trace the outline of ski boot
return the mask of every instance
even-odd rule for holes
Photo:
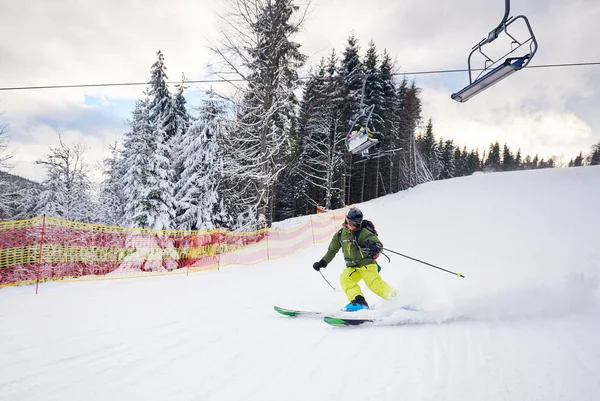
[[[352,302],[347,305],[346,304],[345,310],[348,311],[356,311],[365,309],[369,309],[369,307],[366,301],[362,295],[359,295],[355,297],[355,298]]]

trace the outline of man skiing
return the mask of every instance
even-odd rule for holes
[[[341,248],[345,259],[346,267],[340,277],[341,285],[350,303],[344,308],[349,311],[355,311],[369,308],[358,283],[362,279],[370,290],[386,300],[392,299],[397,295],[397,291],[384,281],[379,274],[380,267],[375,260],[383,248],[372,223],[367,220],[363,220],[363,214],[358,208],[353,207],[347,213],[343,227],[334,235],[329,245],[328,250],[321,260],[313,264],[313,268],[317,271],[325,267],[330,263]]]

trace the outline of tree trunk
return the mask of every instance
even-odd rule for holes
[[[375,187],[375,194],[374,198],[380,197],[379,196],[379,181],[380,163],[380,158],[377,158],[376,161],[376,167],[375,182],[376,180]]]
[[[362,182],[360,190],[360,198],[359,198],[361,203],[364,202],[364,195],[365,185],[366,167],[366,160],[363,164],[362,175]]]

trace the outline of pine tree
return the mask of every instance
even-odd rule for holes
[[[122,154],[116,143],[110,146],[111,156],[104,160],[105,166],[103,173],[105,177],[102,182],[100,192],[101,222],[108,225],[119,226],[124,223],[125,209],[127,198],[124,191],[122,178],[126,172],[123,167]]]
[[[424,182],[433,180],[432,174],[420,154],[420,150],[417,146],[417,142],[415,137],[416,129],[420,124],[421,120],[422,105],[419,96],[420,90],[413,81],[409,87],[406,78],[403,79],[397,89],[399,103],[398,114],[399,131],[398,135],[403,151],[398,153],[397,163],[398,169],[398,183],[399,189],[406,189]]]
[[[479,151],[478,149],[470,152],[467,158],[468,175],[469,174],[470,175],[477,171],[481,171],[482,167],[481,159],[479,155]]]
[[[363,104],[367,106],[374,106],[373,112],[369,124],[374,131],[379,132],[383,131],[384,120],[381,114],[385,107],[384,88],[386,84],[380,71],[379,57],[375,43],[371,41],[368,46],[363,62],[364,84],[364,93]],[[366,121],[359,121],[362,123],[366,123]]]
[[[382,85],[383,102],[379,114],[383,120],[380,139],[380,150],[389,152],[396,151],[395,153],[391,153],[386,157],[379,160],[382,164],[383,182],[387,182],[387,187],[380,191],[378,196],[399,191],[397,187],[399,176],[397,169],[393,169],[398,162],[400,155],[399,149],[401,146],[400,127],[400,123],[398,119],[398,110],[400,106],[393,75],[394,71],[394,65],[388,53],[384,50],[380,66],[380,74]]]
[[[146,99],[137,102],[130,125],[131,131],[125,134],[123,157],[123,168],[126,172],[122,179],[123,190],[126,194],[125,215],[125,224],[130,227],[161,229],[170,229],[173,225],[175,206],[174,208],[173,189],[171,171],[171,163],[168,157],[169,151],[165,144],[165,133],[163,129],[153,130],[157,127],[150,118],[150,101]]]
[[[440,139],[440,142],[437,148],[441,149],[440,156],[440,163],[441,167],[440,178],[445,179],[452,178],[456,176],[456,162],[454,156],[454,142],[451,140],[446,140]]]
[[[433,123],[431,117],[428,121],[426,128],[425,133],[417,139],[417,146],[425,162],[427,168],[433,179],[434,180],[440,179],[442,172],[441,151],[442,153],[443,143],[437,144],[435,138],[433,131]]]
[[[591,165],[600,165],[600,141],[592,146],[592,149],[590,154],[588,157],[588,164]]]
[[[515,158],[510,149],[505,143],[503,149],[502,162],[501,167],[503,171],[512,171],[516,169],[515,164]]]
[[[500,147],[499,142],[495,142],[489,146],[489,152],[487,158],[484,163],[485,171],[492,172],[501,171],[501,162]]]
[[[138,197],[129,197],[126,207],[126,220],[129,226],[158,229],[169,229],[173,227],[175,214],[174,187],[174,173],[170,147],[177,132],[176,121],[176,116],[173,99],[168,88],[166,70],[162,53],[157,51],[157,61],[151,66],[151,76],[146,93],[148,98],[137,103],[131,134],[131,149],[126,149],[124,164],[135,166],[133,170],[127,171],[124,189],[128,194],[131,188],[135,188]]]
[[[221,208],[222,204],[219,189],[222,178],[222,163],[219,145],[226,135],[227,123],[225,108],[221,101],[213,97],[206,100],[204,104],[200,109],[198,118],[181,138],[181,153],[177,162],[183,167],[180,180],[177,185],[176,202],[178,206],[177,229],[196,230],[212,229],[230,220],[222,212]]]
[[[465,176],[469,174],[468,167],[468,153],[465,145],[462,150],[456,145],[454,152],[455,173],[455,177]]]
[[[148,117],[153,130],[160,131],[164,137],[163,142],[167,144],[175,135],[177,130],[176,123],[176,113],[174,109],[174,104],[167,83],[168,77],[166,73],[167,68],[164,63],[164,57],[160,49],[157,53],[157,61],[151,66],[151,76],[147,93],[149,101],[148,104]]]
[[[583,162],[584,160],[582,152],[580,152],[580,153],[575,159],[570,166],[571,167],[576,167],[583,166]]]
[[[521,151],[519,148],[518,151],[514,161],[514,165],[515,169],[520,170],[522,169],[522,158]]]
[[[346,46],[342,54],[339,71],[343,87],[341,95],[344,100],[343,107],[344,117],[346,120],[348,131],[359,128],[360,124],[364,124],[364,117],[361,121],[358,117],[361,113],[360,107],[364,102],[362,91],[363,80],[365,79],[364,68],[359,55],[360,48],[358,44],[358,40],[353,32],[348,38]],[[357,126],[352,125],[356,122]]]
[[[369,123],[369,128],[375,131],[380,139],[384,136],[383,132],[385,122],[382,114],[385,109],[385,97],[384,88],[386,84],[380,71],[379,57],[375,43],[371,41],[368,46],[363,63],[365,89],[363,102],[365,106],[372,107],[373,111]],[[362,185],[366,191],[363,200],[369,200],[378,197],[381,189],[380,184],[383,181],[380,172],[380,166],[381,162],[380,158],[364,161],[362,168]],[[377,152],[381,149],[381,142],[379,142],[373,151]]]
[[[166,70],[163,53],[159,50],[157,54],[157,60],[151,67],[151,75],[146,92],[147,98],[137,102],[130,125],[131,131],[125,134],[121,168],[126,172],[122,178],[121,184],[126,195],[124,221],[127,226],[158,229],[171,229],[174,224],[175,211],[174,188],[174,164],[171,159],[173,152],[171,147],[179,131],[177,125],[179,120],[178,111],[176,107],[177,97],[173,98],[168,88]]]
[[[174,124],[175,132],[168,145],[171,152],[170,158],[173,164],[173,182],[176,184],[180,179],[183,168],[180,162],[181,160],[180,156],[185,149],[182,146],[185,136],[191,125],[191,117],[187,110],[187,102],[183,94],[186,88],[184,84],[185,80],[185,76],[182,76],[182,80],[181,84],[177,85],[177,92],[173,98],[173,105],[172,110],[174,114],[173,120]]]

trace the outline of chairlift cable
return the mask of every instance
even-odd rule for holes
[[[113,83],[72,84],[58,85],[19,86],[0,87],[0,91],[34,90],[49,89],[83,88],[94,87],[140,86],[148,84],[146,82],[117,82]],[[446,69],[442,70],[428,70],[404,72],[390,73],[385,75],[397,76],[428,75],[454,73],[468,72],[468,69]],[[561,63],[534,65],[528,65],[522,69],[539,68],[559,68],[568,67],[591,66],[599,66],[600,62],[576,62],[572,63]],[[184,84],[211,83],[244,82],[246,79],[208,79],[204,80],[186,80]],[[174,85],[181,84],[181,81],[168,81],[167,84]],[[299,80],[308,80],[315,77],[300,77]],[[473,68],[471,71],[480,71],[485,70]],[[380,73],[371,73],[371,75],[380,75]]]

